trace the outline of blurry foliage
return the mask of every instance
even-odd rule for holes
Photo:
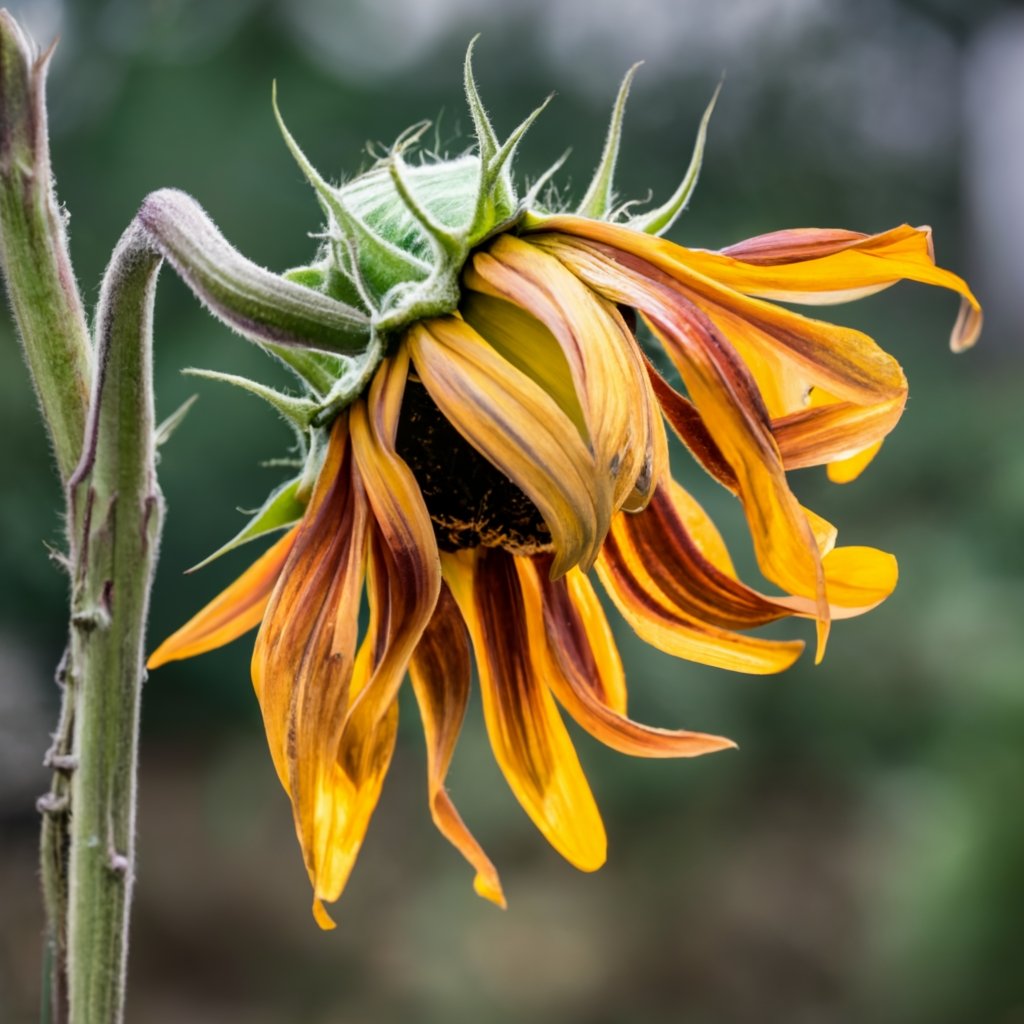
[[[401,749],[333,935],[315,930],[287,808],[265,754],[243,643],[156,674],[146,688],[141,839],[130,1020],[247,1022],[364,1020],[593,1022],[858,1021],[934,1024],[1023,1019],[1019,916],[1024,905],[1024,719],[1022,366],[1002,344],[954,360],[943,345],[955,311],[948,297],[909,285],[835,314],[871,332],[907,365],[912,397],[903,423],[862,481],[838,490],[812,472],[798,479],[801,497],[840,526],[845,543],[870,543],[896,552],[904,579],[888,605],[864,619],[836,625],[824,667],[804,662],[782,678],[734,678],[660,656],[619,629],[637,717],[733,735],[741,751],[680,764],[626,761],[580,736],[581,753],[608,821],[611,862],[594,878],[562,865],[514,804],[488,754],[478,706],[471,709],[451,778],[455,801],[502,871],[512,908],[503,916],[472,896],[467,869],[429,826],[416,707],[404,703]],[[377,78],[352,76],[324,59],[346,24],[340,15],[313,46],[306,16],[346,4],[95,0],[67,5],[51,87],[54,161],[81,286],[91,304],[110,249],[147,191],[170,184],[193,193],[246,255],[282,270],[311,253],[319,210],[273,128],[268,95],[276,77],[289,126],[318,166],[339,176],[366,163],[365,141],[393,139],[409,122],[442,112],[439,134],[456,151],[467,144],[458,73],[467,36],[483,27],[478,77],[499,127],[509,128],[552,87],[560,94],[525,146],[519,172],[533,176],[571,143],[570,178],[585,182],[619,74],[634,58],[625,19],[616,66],[543,36],[530,20],[479,0],[432,4],[448,20]],[[712,129],[701,187],[675,238],[714,246],[767,229],[811,223],[879,230],[903,220],[933,223],[941,263],[966,273],[959,190],[956,60],[973,22],[953,3],[878,3],[780,6],[807,12],[808,29],[773,38],[771,53],[727,52],[717,67],[653,59],[634,88],[621,175],[624,194],[664,194],[686,161],[697,119],[724,63],[729,77]],[[220,544],[280,477],[259,462],[286,453],[290,435],[259,402],[177,373],[190,364],[276,378],[274,365],[205,316],[169,272],[157,300],[157,391],[164,416],[195,391],[202,397],[161,457],[160,478],[170,506],[150,631],[162,637],[247,564],[241,552],[190,578],[181,571]],[[63,641],[65,585],[43,546],[59,543],[56,483],[10,324],[0,323],[0,579],[0,642],[29,650],[37,675],[9,672],[0,686],[42,688]],[[0,803],[0,1019],[31,1020],[39,916],[32,889],[35,823],[30,791]],[[894,88],[936,94],[930,124],[872,135],[872,93],[854,132],[849,83],[884,68]],[[713,4],[645,4],[679,20],[692,5],[691,51],[699,50]],[[735,525],[735,509],[690,473],[684,480]],[[50,0],[25,11],[43,21],[61,8]],[[605,96],[576,87],[599,72]],[[354,25],[369,25],[366,4],[352,4]]]

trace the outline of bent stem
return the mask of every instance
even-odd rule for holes
[[[135,870],[135,822],[138,732],[146,616],[164,508],[156,483],[151,353],[151,308],[161,256],[147,241],[143,230],[133,224],[121,239],[104,281],[97,320],[97,369],[82,459],[68,484],[68,505],[72,521],[72,585],[69,671],[76,682],[77,702],[74,721],[74,747],[79,759],[72,778],[68,931],[68,979],[70,1019],[75,1024],[121,1021],[125,985],[129,909]]]

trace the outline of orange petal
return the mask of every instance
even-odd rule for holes
[[[692,250],[618,226],[570,217],[549,218],[542,227],[546,231],[561,231],[609,243],[624,250],[641,254],[664,268],[718,282],[727,289],[771,299],[809,303],[843,302],[887,287],[906,279],[949,289],[961,295],[961,307],[950,341],[955,352],[974,345],[982,325],[982,313],[977,299],[959,276],[935,266],[930,229],[903,225],[877,235],[855,237],[855,233],[806,229],[776,233],[733,246],[721,253]]]
[[[154,669],[171,661],[188,658],[217,648],[237,638],[261,622],[275,584],[294,543],[300,527],[294,527],[261,556],[248,570],[157,648],[147,661],[147,668]]]
[[[395,354],[381,363],[366,399],[355,402],[350,411],[353,454],[372,511],[371,552],[374,573],[369,595],[382,623],[372,680],[352,707],[362,706],[370,724],[392,705],[406,670],[408,662],[433,613],[441,583],[440,566],[432,523],[418,484],[411,470],[395,450],[395,438],[409,364],[408,350],[401,345]]]
[[[606,858],[606,838],[602,822],[573,745],[548,689],[531,662],[523,593],[512,556],[503,551],[479,549],[443,555],[445,577],[457,602],[472,639],[481,686],[485,720],[494,755],[518,801],[551,845],[573,865],[585,871],[597,870]]]
[[[804,649],[801,641],[772,641],[735,632],[735,627],[747,628],[793,614],[793,610],[745,587],[705,556],[679,515],[667,489],[661,486],[645,511],[634,515],[623,513],[616,517],[596,567],[599,578],[621,614],[641,638],[665,652],[694,661],[741,672],[765,674],[786,670]]]
[[[409,672],[422,717],[426,741],[428,768],[428,791],[431,814],[436,827],[462,854],[475,870],[474,888],[478,894],[504,908],[506,903],[496,868],[469,831],[444,788],[445,780],[461,727],[469,695],[471,666],[468,636],[458,610],[447,586],[443,585],[434,615],[410,662]]]
[[[829,615],[820,556],[804,512],[789,489],[781,458],[770,429],[770,420],[749,372],[704,314],[694,307],[659,269],[632,256],[557,242],[545,243],[594,289],[615,301],[638,308],[679,370],[688,392],[723,457],[734,471],[762,573],[791,594],[814,597],[818,607],[819,653],[825,644]]]
[[[832,402],[828,404],[814,404],[798,412],[773,420],[772,429],[787,470],[829,463],[830,477],[836,482],[847,482],[855,478],[877,452],[882,440],[893,428],[902,414],[906,400],[905,394],[894,399],[870,405],[859,405],[847,402]]]
[[[348,706],[355,663],[358,620],[366,554],[367,505],[348,443],[346,417],[337,419],[307,514],[299,526],[292,551],[271,598],[253,652],[252,675],[275,768],[292,801],[296,827],[308,871],[315,887],[331,875],[338,820],[333,810],[344,797],[345,780],[338,777],[337,757],[344,718]]]
[[[729,739],[690,731],[661,729],[643,725],[625,716],[625,685],[621,661],[601,606],[586,576],[576,568],[557,581],[550,581],[545,555],[537,559],[523,558],[515,560],[524,594],[531,654],[559,701],[582,728],[613,749],[632,756],[660,758],[696,756],[736,746]]]
[[[597,504],[592,457],[569,418],[540,386],[501,357],[465,323],[450,317],[418,323],[407,334],[414,364],[433,401],[464,438],[516,484],[536,506],[550,530],[557,555],[555,571],[561,573],[578,562],[589,564],[596,555],[602,538],[597,528]]]

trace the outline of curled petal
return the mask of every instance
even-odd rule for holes
[[[794,613],[794,609],[777,603],[740,584],[730,573],[731,566],[720,540],[706,530],[701,548],[678,513],[670,492],[663,484],[642,513],[617,515],[596,566],[599,578],[622,615],[640,637],[667,653],[717,667],[755,674],[765,674],[786,670],[804,649],[801,641],[773,641],[741,634],[734,629],[760,625]],[[709,549],[725,569],[704,554]]]
[[[465,323],[455,318],[441,318],[412,326],[407,337],[415,368],[436,405],[465,439],[515,483],[537,507],[550,530],[557,554],[553,572],[562,573],[576,563],[591,564],[602,540],[597,524],[597,503],[592,458],[570,419],[542,388],[504,359]]]
[[[409,364],[408,350],[403,346],[381,364],[365,401],[357,401],[350,410],[353,455],[373,516],[370,551],[374,570],[370,590],[370,605],[376,603],[381,624],[372,679],[352,707],[360,706],[371,724],[392,705],[411,656],[434,611],[441,582],[440,568],[434,531],[420,488],[410,468],[395,450],[395,438]]]
[[[338,771],[339,744],[352,690],[359,608],[365,568],[367,533],[367,503],[352,457],[345,416],[336,421],[309,508],[298,529],[292,551],[271,598],[253,652],[252,675],[275,768],[292,801],[296,827],[308,871],[318,896],[339,892],[344,880],[337,868],[337,844],[342,822],[347,819],[351,795]]]
[[[557,340],[543,324],[528,312],[511,302],[468,289],[464,294],[459,310],[463,318],[506,360],[533,380],[550,395],[576,426],[583,441],[588,444],[590,439],[584,414],[576,392],[572,372]]]
[[[649,388],[636,342],[618,314],[573,275],[556,258],[510,235],[502,235],[472,260],[463,277],[469,287],[520,306],[544,323],[558,342],[571,371],[593,450],[604,515],[598,526],[602,533],[612,512],[620,508],[641,473],[650,481],[653,457],[651,437],[638,435],[643,421],[635,412],[646,405]]]
[[[426,740],[428,767],[428,794],[432,818],[439,831],[460,851],[476,872],[474,887],[478,894],[504,908],[505,900],[497,870],[469,831],[445,790],[444,783],[461,727],[469,695],[471,666],[468,636],[458,610],[447,586],[443,585],[434,615],[410,662],[410,675],[422,718]]]
[[[780,454],[771,432],[770,419],[748,370],[711,322],[656,267],[623,253],[555,240],[544,242],[589,284],[611,299],[638,308],[678,368],[689,393],[712,438],[736,477],[738,494],[743,503],[761,570],[765,576],[793,595],[814,597],[818,610],[819,659],[827,636],[829,614],[820,557],[807,517],[788,487]]]
[[[772,430],[787,469],[792,469],[828,464],[830,475],[834,482],[849,482],[863,470],[879,448],[882,440],[895,426],[902,414],[907,395],[870,405],[860,405],[848,402],[815,403],[812,393],[812,406],[772,421]]]
[[[147,661],[147,668],[154,669],[171,661],[188,658],[217,648],[244,634],[261,622],[272,591],[294,543],[298,530],[297,526],[282,537],[233,583],[158,647]]]
[[[550,581],[543,558],[515,560],[524,594],[532,657],[562,705],[583,729],[608,746],[627,755],[658,758],[696,756],[736,746],[729,739],[690,731],[661,729],[643,725],[625,716],[625,686],[621,662],[602,608],[585,574],[574,568],[560,580]]]
[[[587,871],[596,870],[606,859],[606,839],[603,824],[570,738],[544,680],[539,678],[530,656],[524,596],[512,556],[500,550],[478,550],[443,555],[444,573],[472,638],[483,699],[485,721],[494,754],[516,798],[551,845],[574,866]]]

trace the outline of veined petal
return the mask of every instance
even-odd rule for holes
[[[274,590],[254,648],[251,674],[262,712],[273,763],[292,801],[296,827],[306,866],[318,897],[332,898],[344,880],[336,868],[341,824],[349,817],[352,798],[347,779],[338,774],[338,750],[352,689],[360,601],[365,568],[367,533],[367,505],[349,442],[345,416],[336,421],[307,514],[300,524],[290,556]]]
[[[820,556],[807,518],[788,486],[780,454],[771,433],[770,420],[750,373],[707,318],[674,288],[674,282],[655,267],[627,254],[562,242],[550,236],[544,243],[590,286],[614,301],[638,308],[678,368],[689,393],[712,438],[736,476],[738,494],[744,506],[760,568],[766,577],[790,593],[815,599],[817,606],[819,660],[826,641],[829,615]]]
[[[530,378],[506,361],[464,322],[454,318],[440,318],[413,325],[407,336],[414,366],[435,404],[465,439],[517,485],[540,512],[550,530],[557,555],[553,572],[562,573],[576,563],[591,564],[601,544],[592,458],[571,421],[550,396]]]
[[[442,555],[444,573],[472,638],[480,681],[486,725],[494,754],[516,798],[551,845],[573,865],[585,871],[597,870],[606,858],[606,839],[603,824],[572,743],[545,682],[538,677],[530,658],[524,597],[512,556],[502,550],[476,550]]]
[[[428,768],[428,794],[432,818],[439,831],[460,851],[476,872],[474,887],[478,894],[504,908],[506,903],[496,868],[469,831],[445,790],[444,783],[462,724],[469,696],[471,668],[468,634],[448,586],[442,586],[434,614],[410,662],[409,671],[422,718],[426,741]]]
[[[597,479],[606,514],[598,523],[602,532],[612,512],[619,509],[645,467],[648,481],[653,458],[650,436],[639,436],[643,421],[636,413],[643,406],[648,386],[636,342],[617,312],[585,286],[555,258],[507,233],[496,238],[486,251],[476,254],[464,272],[465,283],[472,289],[509,301],[523,308],[544,323],[558,341],[572,374],[596,461]]]
[[[361,706],[368,719],[366,729],[392,705],[410,658],[434,612],[442,577],[433,527],[420,488],[410,468],[395,450],[395,438],[409,366],[408,349],[400,345],[394,355],[381,362],[366,399],[355,402],[349,414],[354,459],[374,517],[370,550],[374,570],[370,596],[371,606],[376,601],[381,624],[372,680],[352,707]]]
[[[531,655],[560,702],[583,729],[614,750],[633,756],[661,758],[696,756],[736,746],[733,742],[721,737],[689,731],[660,729],[640,724],[625,716],[625,684],[621,661],[601,606],[586,576],[576,567],[556,582],[551,580],[545,564],[547,556],[516,559],[526,610]]]
[[[148,659],[146,668],[153,669],[172,661],[188,658],[217,648],[237,638],[261,622],[272,591],[294,543],[299,527],[295,527],[282,537],[233,583],[158,647]]]

